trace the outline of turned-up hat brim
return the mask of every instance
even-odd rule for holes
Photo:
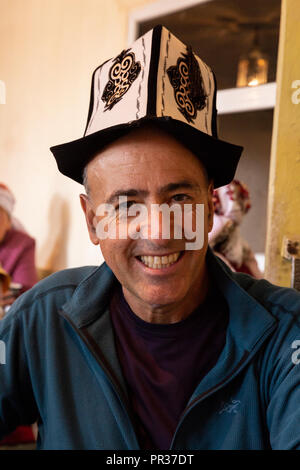
[[[217,139],[202,132],[181,121],[178,121],[168,117],[146,117],[137,121],[121,124],[104,129],[82,138],[60,145],[50,148],[56,159],[59,171],[63,174],[71,178],[81,184],[83,183],[83,172],[85,167],[92,158],[106,146],[135,129],[147,123],[151,123],[156,125],[161,129],[172,135],[185,146],[200,158],[206,168],[209,175],[214,181],[214,187],[219,187],[228,184],[233,179],[243,148],[239,146]]]

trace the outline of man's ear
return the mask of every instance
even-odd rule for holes
[[[211,180],[208,187],[208,210],[209,208],[208,215],[208,232],[212,232],[211,231],[213,227],[214,211],[213,197],[214,187],[213,180]]]
[[[99,240],[97,237],[95,223],[96,219],[94,210],[93,209],[92,204],[88,196],[84,194],[80,194],[80,201],[83,212],[84,212],[88,230],[90,239],[92,243],[96,245],[99,244]]]

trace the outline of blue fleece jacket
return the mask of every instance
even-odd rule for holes
[[[62,271],[51,276],[20,297],[0,324],[0,438],[21,424],[39,423],[38,449],[79,449],[134,450],[139,448],[129,405],[128,394],[115,348],[114,337],[108,307],[111,290],[117,281],[107,264],[97,267],[86,267]],[[216,364],[197,386],[180,419],[170,449],[186,450],[219,449],[300,449],[300,294],[294,290],[275,286],[264,280],[257,281],[246,275],[233,273],[208,250],[207,263],[214,281],[223,294],[229,305],[229,322],[225,346]]]

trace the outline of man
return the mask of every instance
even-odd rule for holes
[[[91,240],[95,244],[99,244],[106,262],[99,267],[85,267],[56,273],[18,300],[1,326],[0,337],[6,346],[6,364],[0,367],[1,385],[0,432],[6,433],[19,423],[39,421],[38,449],[300,449],[299,372],[298,355],[300,296],[295,290],[276,287],[263,280],[258,281],[247,275],[233,273],[208,250],[208,235],[213,223],[212,188],[228,184],[233,178],[242,148],[217,140],[215,99],[216,89],[212,72],[191,50],[164,28],[156,27],[115,58],[101,65],[93,75],[90,110],[85,135],[82,139],[51,148],[61,172],[84,185],[88,194],[80,196]]]

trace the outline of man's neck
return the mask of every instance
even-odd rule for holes
[[[127,289],[123,287],[123,294],[132,311],[143,320],[150,323],[165,324],[177,323],[187,318],[198,306],[204,302],[211,282],[209,276],[206,265],[204,265],[203,271],[197,281],[187,293],[185,297],[180,302],[164,305],[156,305],[147,303],[133,294]]]

